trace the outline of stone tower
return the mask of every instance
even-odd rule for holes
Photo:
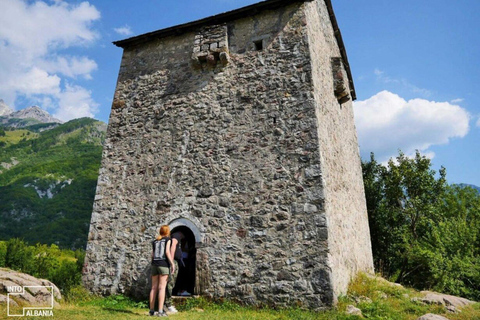
[[[88,289],[101,294],[122,293],[139,296],[148,296],[151,242],[163,223],[185,234],[189,265],[181,276],[184,289],[197,295],[232,298],[248,303],[287,306],[298,304],[314,309],[333,305],[338,295],[345,292],[349,281],[358,271],[373,272],[373,265],[360,160],[352,108],[355,93],[347,58],[330,0],[268,0],[241,9],[115,42],[124,51],[111,113],[89,234],[83,279]]]

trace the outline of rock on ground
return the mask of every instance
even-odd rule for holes
[[[22,304],[20,305],[39,306],[44,306],[51,303],[51,289],[45,288],[46,287],[53,287],[54,305],[58,305],[57,301],[62,299],[60,291],[54,283],[44,279],[39,279],[27,274],[4,268],[0,268],[0,304],[5,304],[9,301],[10,305]],[[6,298],[9,293],[11,294],[9,299]],[[18,287],[23,289],[19,292]],[[11,295],[14,293],[18,293],[19,294]]]
[[[428,313],[430,314],[426,314],[416,319],[419,320],[449,320],[449,319],[439,315]]]
[[[422,298],[420,298],[421,301],[428,304],[437,304],[447,306],[453,306],[456,308],[460,308],[470,304],[476,303],[475,302],[467,299],[455,296],[444,294],[428,291],[420,291],[425,296]]]
[[[346,311],[347,314],[354,315],[363,316],[362,313],[362,311],[358,308],[356,308],[356,307],[352,305],[348,305]]]

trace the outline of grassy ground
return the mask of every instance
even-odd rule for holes
[[[413,320],[427,313],[441,314],[451,320],[480,320],[480,303],[462,309],[461,313],[454,314],[446,312],[443,306],[434,306],[412,301],[411,299],[420,295],[416,291],[389,284],[380,280],[372,279],[365,276],[359,276],[350,286],[348,295],[340,298],[336,308],[329,311],[317,312],[298,309],[279,310],[247,308],[230,302],[214,303],[201,298],[197,299],[189,298],[182,304],[177,302],[177,307],[181,312],[168,317],[173,320],[212,320],[216,319],[229,320],[339,320],[373,319],[378,320]],[[54,316],[49,318],[64,320],[77,319],[93,320],[98,319],[112,320],[148,318],[148,309],[145,302],[134,302],[122,296],[102,298],[88,296],[83,289],[77,288],[68,298],[70,302],[65,302],[53,310]],[[345,312],[348,305],[352,305],[362,310],[363,316],[350,315]],[[0,305],[0,319],[13,319],[6,316],[5,305]],[[40,320],[46,317],[36,317]],[[35,319],[35,317],[26,317],[30,319]]]

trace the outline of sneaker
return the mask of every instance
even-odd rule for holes
[[[149,314],[150,316],[154,316],[155,312],[154,310],[149,310]]]
[[[170,306],[167,308],[167,312],[173,313],[177,313],[178,311],[174,306]]]
[[[191,294],[185,290],[181,292],[178,294],[181,296],[191,296]]]
[[[165,311],[161,310],[163,311],[159,311],[157,314],[158,317],[167,317],[168,316]]]

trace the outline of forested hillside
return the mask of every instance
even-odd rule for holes
[[[21,238],[30,243],[56,244],[64,248],[80,248],[85,247],[92,208],[106,127],[105,123],[89,118],[74,119],[47,131],[37,132],[36,127],[29,127],[18,130],[0,129],[0,240],[6,240],[14,237]]]

